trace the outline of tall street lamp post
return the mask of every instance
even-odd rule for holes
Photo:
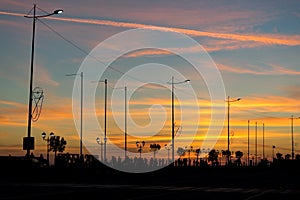
[[[125,124],[124,137],[124,141],[125,145],[124,143],[125,149],[124,147],[125,151],[125,155],[124,159],[126,159],[127,153],[127,88],[126,85],[124,89],[125,91],[125,97],[124,102],[125,116],[124,115],[125,120]]]
[[[255,122],[255,165],[259,164],[258,163],[258,159],[257,148],[258,143],[257,145],[257,122]]]
[[[265,125],[263,122],[263,128],[262,126],[263,130],[263,140],[262,143],[263,141],[262,148],[263,148],[262,157],[263,161],[265,158]]]
[[[93,83],[97,82],[98,83],[104,83],[105,85],[105,93],[104,97],[105,95],[104,104],[105,104],[104,107],[104,160],[106,163],[107,157],[106,149],[107,139],[107,79],[103,80],[105,81],[99,80],[101,81],[92,81]]]
[[[250,151],[250,126],[249,128],[250,124],[250,122],[248,119],[248,147],[247,160],[248,167],[250,164],[250,159],[249,161]]]
[[[174,82],[174,78],[172,75],[171,83],[172,87],[171,96],[171,102],[172,106],[171,104],[172,109],[171,107],[172,117],[171,115],[172,123],[171,121],[172,125],[172,137],[171,135],[172,139],[172,162],[174,162],[174,155],[175,149],[174,151],[175,147],[174,140],[175,134],[175,130],[174,113],[174,84],[181,84],[183,83],[190,82],[190,80],[189,79],[182,81],[174,83],[176,82]]]
[[[228,117],[228,124],[227,131],[228,129],[227,143],[228,147],[227,145],[227,151],[230,152],[230,103],[239,101],[242,99],[240,98],[235,99],[231,100],[230,101],[230,97],[228,96],[227,100],[224,101],[227,102],[228,112],[227,111]],[[229,164],[230,157],[229,155],[228,158],[228,162]]]
[[[30,154],[30,150],[33,150],[34,148],[34,137],[31,137],[31,132],[32,112],[32,106],[33,78],[34,57],[35,40],[35,36],[36,22],[39,18],[44,18],[55,14],[59,14],[63,12],[63,10],[61,9],[56,10],[52,13],[44,15],[36,15],[36,4],[34,4],[33,9],[33,15],[25,15],[24,17],[33,19],[32,34],[31,54],[30,76],[29,94],[28,109],[28,120],[27,133],[27,137],[24,137],[23,140],[23,150],[27,150],[27,154],[25,155],[29,156]]]
[[[81,74],[66,74],[66,76],[74,76],[79,75],[81,79],[81,94],[80,109],[80,158],[83,159],[82,144],[82,140],[83,124],[83,72],[79,73]]]
[[[292,156],[292,160],[294,160],[294,126],[293,128],[294,125],[293,120],[295,119],[299,119],[300,117],[294,117],[292,114],[290,120],[291,118],[291,144],[292,148],[291,149],[292,153],[291,151]]]

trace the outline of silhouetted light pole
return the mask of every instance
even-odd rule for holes
[[[171,102],[172,106],[171,104],[172,110],[172,118],[171,116],[172,122],[171,121],[172,125],[172,162],[174,162],[174,153],[175,155],[174,150],[175,146],[174,142],[175,132],[174,128],[175,130],[174,114],[174,84],[178,84],[189,82],[191,81],[189,80],[188,79],[183,81],[177,82],[175,83],[174,81],[174,77],[172,76],[171,82],[172,86],[171,97]]]
[[[81,74],[66,74],[66,76],[73,76],[80,75],[81,81],[81,98],[80,113],[80,125],[81,123],[80,128],[80,156],[81,160],[83,158],[82,147],[82,134],[83,124],[82,126],[83,122],[83,72],[79,73]]]
[[[138,141],[137,140],[136,144],[138,148],[138,152],[140,153],[140,159],[141,157],[142,150],[145,145],[145,141],[140,142]]]
[[[227,111],[228,117],[228,126],[227,128],[228,132],[228,136],[227,141],[228,139],[227,143],[228,147],[227,145],[227,151],[230,152],[230,113],[229,115],[230,111],[230,103],[238,101],[242,100],[240,99],[242,98],[238,98],[236,99],[230,100],[230,97],[228,96],[227,100],[224,101],[227,102],[228,112]],[[229,164],[230,157],[229,155],[228,158],[228,162]]]
[[[36,15],[36,4],[34,4],[33,9],[33,15],[25,15],[24,17],[33,19],[32,34],[31,56],[30,78],[29,93],[28,112],[28,123],[27,130],[28,134],[27,135],[27,139],[25,136],[23,139],[23,150],[27,150],[27,154],[25,155],[29,156],[30,154],[30,150],[33,150],[34,148],[34,137],[31,137],[31,132],[32,112],[32,102],[33,82],[33,73],[34,57],[35,39],[35,35],[36,23],[37,19],[47,17],[55,14],[59,14],[63,12],[63,10],[59,9],[60,10],[56,10],[52,13],[44,15]]]
[[[124,141],[125,145],[124,143],[125,148],[124,146],[125,152],[125,158],[123,159],[126,159],[127,153],[127,89],[126,85],[124,89],[125,91],[125,98],[124,103],[125,107],[124,105],[125,113],[125,117],[124,115],[125,120],[125,124],[124,125],[125,127],[124,130],[125,128],[124,133]]]
[[[265,155],[265,125],[263,122],[263,142],[262,140],[263,144],[262,143],[263,146],[262,158],[264,161]]]
[[[248,119],[248,152],[247,156],[248,154],[247,161],[249,167],[250,162],[249,158],[250,154],[250,129],[249,124],[250,126],[250,122]]]
[[[255,122],[255,165],[257,165],[257,122]]]
[[[294,133],[292,132],[294,132],[293,128],[294,130],[293,125],[294,127],[293,122],[294,119],[299,119],[300,117],[295,118],[292,114],[290,120],[291,118],[291,143],[292,149],[291,147],[292,153],[292,160],[294,160]]]
[[[106,149],[107,143],[107,79],[103,80],[105,81],[99,80],[101,81],[91,81],[94,83],[104,83],[105,85],[104,106],[104,160],[106,163],[107,157]],[[102,159],[101,161],[103,161]]]
[[[275,145],[272,146],[272,151],[273,161],[274,163],[274,151],[276,147]]]
[[[46,153],[47,157],[47,163],[49,167],[49,158],[50,144],[50,140],[52,136],[53,138],[54,134],[52,131],[46,139],[46,133],[44,132],[43,131],[42,136],[43,140],[45,140],[47,144],[47,155]]]
[[[97,142],[100,146],[100,158],[103,163],[103,146],[102,148],[103,144],[106,144],[104,143],[103,143],[99,137],[97,137],[96,140]]]

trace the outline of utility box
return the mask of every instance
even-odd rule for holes
[[[23,150],[34,150],[34,137],[24,137],[23,140]]]

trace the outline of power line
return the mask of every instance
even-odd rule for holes
[[[65,41],[70,44],[77,49],[87,56],[88,56],[94,59],[105,66],[107,65],[107,64],[103,62],[96,57],[89,54],[88,52],[81,48],[73,42],[65,37],[61,34],[55,30],[47,24],[41,20],[39,19],[40,22],[47,27],[47,28],[60,37]],[[132,79],[138,81],[142,83],[146,83],[141,80],[135,77],[129,75],[109,65],[107,67],[115,71]]]
[[[107,64],[103,62],[96,57],[91,55],[85,50],[80,47],[76,44],[70,40],[68,39],[53,28],[44,22],[40,19],[38,19],[39,21],[51,31],[57,35],[72,46],[81,52],[85,55],[90,57],[94,59],[98,62],[104,65],[106,65]],[[119,73],[120,74],[124,75],[132,79],[142,83],[147,83],[135,77],[129,75],[111,66],[109,66],[107,67]],[[184,90],[180,92],[182,92],[190,96],[195,97],[195,96],[198,98],[196,99],[208,100],[210,100],[202,97],[199,97],[197,94],[195,95],[187,92],[187,91]],[[160,82],[161,84],[165,84],[166,83]]]

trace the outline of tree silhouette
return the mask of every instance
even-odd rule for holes
[[[230,159],[229,159],[231,155],[231,152],[228,150],[222,150],[221,153],[222,151],[222,156],[228,157],[227,158],[227,164],[231,164],[229,163]]]
[[[237,159],[236,162],[237,166],[241,166],[242,165],[241,160],[241,159],[243,156],[243,152],[239,151],[237,151],[236,150],[235,155]]]
[[[197,158],[196,156],[196,166],[198,166],[199,162],[199,155],[201,152],[200,148],[199,148],[195,150]]]
[[[49,145],[49,151],[53,151],[55,156],[55,159],[56,161],[57,151],[62,153],[65,149],[67,143],[65,139],[63,137],[57,136],[53,136],[50,138]]]
[[[180,157],[184,155],[185,153],[185,149],[181,147],[178,147],[177,152],[177,153]]]
[[[210,161],[213,167],[214,166],[218,166],[219,162],[218,161],[218,156],[219,152],[214,149],[212,149],[208,154],[208,161]]]
[[[291,158],[291,154],[286,154],[285,157],[286,160],[289,160]]]
[[[282,156],[284,155],[278,152],[277,154],[276,152],[276,157],[279,161],[280,160],[284,158]]]

